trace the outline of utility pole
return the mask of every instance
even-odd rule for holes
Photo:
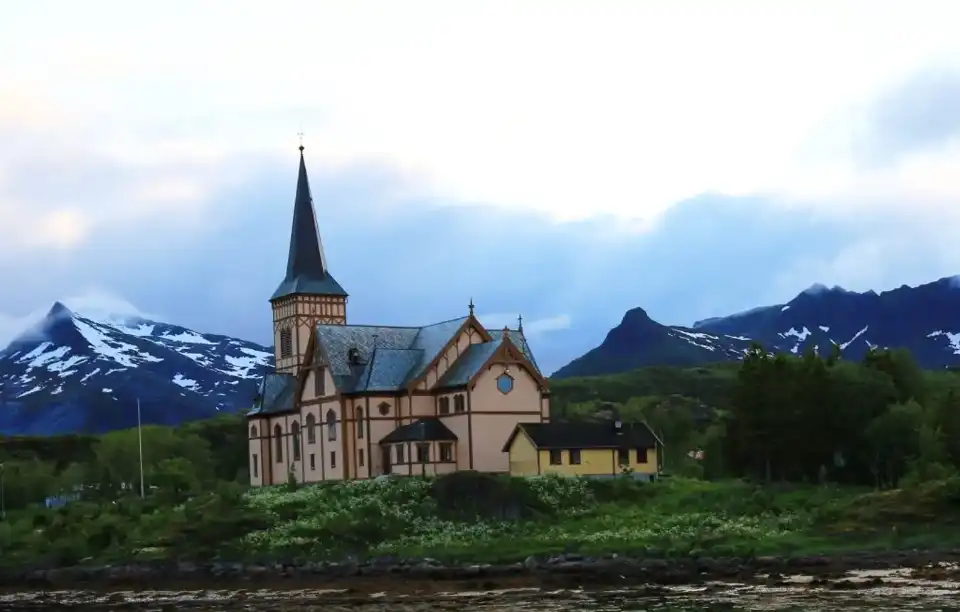
[[[138,436],[139,458],[140,484],[140,489],[141,499],[145,499],[145,488],[143,466],[143,451],[142,436],[140,400],[137,397],[137,424]]]

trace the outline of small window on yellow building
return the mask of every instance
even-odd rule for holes
[[[618,449],[617,453],[618,455],[618,465],[623,466],[629,465],[629,449]]]
[[[252,472],[254,478],[258,478],[258,455],[253,453],[252,458]]]
[[[315,454],[311,453],[309,457],[309,462],[311,472],[316,470]]]
[[[453,462],[453,444],[448,442],[444,442],[439,444],[440,460],[442,462]]]
[[[572,465],[581,465],[581,451],[578,449],[572,449],[568,451],[569,453],[569,463]]]
[[[562,450],[549,450],[550,464],[553,465],[562,465]]]
[[[647,463],[647,450],[642,448],[636,448],[636,463],[642,464]]]
[[[330,458],[331,468],[336,468],[336,452],[331,450],[330,454]]]
[[[439,414],[449,414],[450,410],[450,397],[441,397],[439,400]]]
[[[358,461],[359,467],[363,467],[365,462],[364,459],[364,450],[360,448],[358,455]]]
[[[405,464],[405,458],[404,447],[402,444],[396,446],[396,460],[397,464]]]

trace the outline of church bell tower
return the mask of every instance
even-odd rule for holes
[[[328,270],[314,210],[303,153],[304,148],[301,144],[299,167],[286,275],[270,299],[273,315],[275,361],[277,373],[297,374],[305,361],[305,353],[308,341],[317,324],[346,324],[346,305],[348,295]]]

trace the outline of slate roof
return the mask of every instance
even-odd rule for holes
[[[458,441],[457,436],[443,423],[437,417],[427,417],[398,428],[391,432],[381,439],[379,443],[391,443],[433,441]]]
[[[323,350],[328,358],[328,366],[338,388],[342,393],[399,391],[410,381],[423,374],[429,365],[464,324],[468,317],[461,317],[422,327],[407,327],[321,324],[316,327],[317,340],[315,360],[320,359]],[[489,342],[472,345],[443,376],[437,386],[446,387],[465,384],[483,365],[502,342],[502,330],[487,330],[494,339]],[[529,346],[521,331],[511,330],[507,332],[511,340],[537,369],[536,363]],[[351,350],[356,358],[351,362]]]
[[[515,437],[521,430],[527,435],[537,448],[543,450],[558,449],[655,448],[659,441],[646,424],[640,423],[630,424],[624,423],[619,434],[612,422],[551,422],[549,423],[520,423],[511,435],[502,449],[507,452]]]
[[[494,340],[484,343],[471,345],[459,358],[451,368],[447,370],[438,382],[436,387],[450,387],[466,384],[490,358],[503,342],[501,337],[494,336]]]
[[[301,151],[286,275],[272,296],[271,300],[296,294],[346,296],[347,294],[340,284],[329,273],[318,228],[303,155],[303,146]]]
[[[280,413],[292,410],[294,406],[294,400],[297,388],[297,379],[293,375],[287,374],[269,373],[262,378],[252,409],[248,412],[248,416]]]
[[[323,350],[328,358],[328,366],[341,392],[382,391],[398,391],[408,382],[421,374],[466,321],[467,316],[422,327],[399,327],[377,326],[335,325],[322,324],[317,326],[317,359]],[[351,361],[351,350],[355,357]]]

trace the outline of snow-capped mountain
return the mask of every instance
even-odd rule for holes
[[[755,341],[771,351],[801,354],[809,348],[824,353],[837,345],[845,359],[860,360],[870,348],[907,348],[925,369],[960,365],[960,277],[950,277],[915,287],[904,286],[879,293],[872,291],[860,293],[816,283],[787,303],[754,308],[741,313],[696,322],[692,328],[664,326],[651,320],[640,308],[628,311],[620,325],[611,330],[601,345],[557,371],[553,377],[610,374],[649,365],[694,365],[742,358],[744,351]]]
[[[693,326],[697,331],[740,335],[752,338],[770,349],[798,354],[809,348],[825,351],[837,344],[846,359],[860,359],[871,348],[907,348],[922,367],[931,368],[960,365],[960,277],[949,277],[915,287],[905,286],[879,293],[871,291],[861,293],[815,284],[785,304],[766,307],[727,317],[698,322]]]
[[[175,325],[140,318],[98,315],[94,318],[73,312],[58,302],[39,323],[22,334],[0,353],[0,434],[50,434],[74,432],[101,432],[136,425],[138,398],[143,424],[176,424],[226,411],[242,410],[250,406],[258,379],[273,362],[272,349],[257,344],[219,335],[203,334]]]

